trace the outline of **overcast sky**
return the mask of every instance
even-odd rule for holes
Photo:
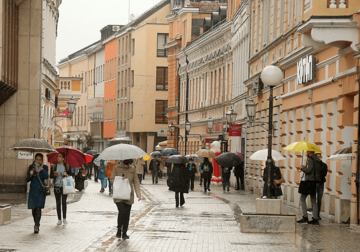
[[[56,55],[56,63],[70,54],[87,46],[100,39],[100,30],[105,26],[109,24],[127,24],[128,18],[128,12],[129,0],[63,0],[59,8],[60,14],[58,28]],[[163,0],[130,0],[130,12],[137,16]]]

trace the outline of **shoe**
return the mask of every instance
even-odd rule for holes
[[[198,184],[201,186],[202,186],[202,183]]]
[[[229,187],[228,185],[227,190],[229,193]]]
[[[307,222],[308,224],[315,225],[319,225],[319,223],[317,219],[312,219],[312,220]]]
[[[66,225],[68,224],[66,220],[67,219],[63,219],[63,224]]]
[[[302,219],[297,221],[297,223],[305,223],[309,221],[308,218],[309,217],[303,217]]]
[[[120,240],[121,236],[121,232],[118,231],[116,234],[116,238],[119,238]]]
[[[322,219],[319,215],[318,220],[322,220]]]
[[[210,188],[207,188],[208,191],[211,191]]]
[[[102,193],[106,190],[103,189],[99,191],[101,192],[99,193]]]
[[[34,229],[34,233],[39,233],[39,226],[36,226],[35,224]]]
[[[128,235],[124,234],[122,236],[123,241],[124,240],[126,240],[130,238]]]
[[[238,188],[234,189],[237,190],[241,190]]]
[[[60,220],[58,220],[57,225],[61,225],[62,223],[62,221]]]
[[[205,188],[204,192],[206,193],[207,191]]]

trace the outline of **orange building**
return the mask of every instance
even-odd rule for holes
[[[104,123],[103,136],[104,140],[109,139],[116,137],[116,107],[117,99],[116,101],[117,79],[117,61],[116,63],[117,55],[117,40],[112,36],[106,41],[104,41],[105,47],[105,58],[104,81]]]

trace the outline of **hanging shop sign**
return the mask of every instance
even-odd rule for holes
[[[229,136],[241,136],[241,132],[242,126],[241,124],[232,124],[231,126],[230,124],[229,131]]]
[[[297,84],[300,85],[305,84],[311,81],[315,81],[316,77],[316,60],[315,56],[311,55],[308,55],[300,60],[297,64]]]
[[[88,102],[87,106],[88,106],[87,114],[102,114],[103,112],[104,107],[103,106],[104,102],[104,98],[92,98],[94,99],[89,99]]]

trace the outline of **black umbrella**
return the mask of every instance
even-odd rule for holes
[[[160,151],[155,151],[151,153],[150,152],[150,156],[155,157],[161,157],[162,155]]]
[[[165,149],[161,151],[162,155],[179,155],[180,153],[174,148],[165,148]]]
[[[181,155],[172,155],[165,159],[165,162],[170,163],[179,164],[183,164],[188,163],[188,162],[187,158]]]
[[[231,153],[227,152],[229,153],[224,153],[220,155],[216,158],[216,162],[222,167],[232,167],[237,165],[240,164],[241,160],[241,159],[238,155],[234,153]]]
[[[89,150],[85,152],[87,153],[85,154],[88,154],[94,156],[97,154],[98,154],[98,152],[94,150]]]

